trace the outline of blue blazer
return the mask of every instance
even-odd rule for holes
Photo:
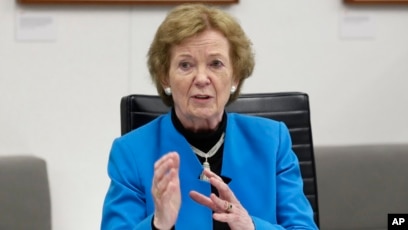
[[[303,184],[300,172],[298,160],[291,147],[291,139],[287,128],[283,123],[264,118],[228,113],[221,175],[231,178],[229,185],[235,195],[251,216],[257,230],[264,229],[317,229],[313,219],[313,211],[303,192]],[[169,113],[161,116],[144,126],[114,140],[111,151],[108,164],[108,172],[111,182],[104,203],[101,229],[105,230],[122,229],[151,229],[151,223],[154,211],[154,204],[151,193],[154,162],[169,151],[176,151],[180,156],[180,169],[179,173],[182,199],[181,209],[175,226],[176,230],[212,230],[212,210],[195,202],[189,196],[189,191],[194,190],[209,195],[211,191],[210,183],[198,179],[203,168],[187,141],[174,127]]]

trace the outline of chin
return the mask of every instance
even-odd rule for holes
[[[207,109],[199,108],[201,109],[196,109],[193,114],[194,114],[194,117],[207,120],[210,119],[215,119],[219,117],[222,117],[223,111],[221,112],[218,111],[213,109]]]

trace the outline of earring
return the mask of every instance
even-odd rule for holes
[[[166,87],[165,89],[164,87],[164,91],[167,96],[169,96],[173,93],[172,92],[170,87]]]
[[[230,92],[231,94],[235,93],[236,89],[236,86],[232,86]]]

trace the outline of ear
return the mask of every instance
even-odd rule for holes
[[[235,86],[237,89],[240,82],[240,80],[236,79],[235,81],[234,79],[232,86]]]
[[[166,77],[160,78],[161,79],[160,83],[163,89],[167,87],[170,87],[170,85],[168,81],[168,76],[164,76]]]

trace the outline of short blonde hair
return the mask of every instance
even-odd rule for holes
[[[239,95],[241,87],[245,79],[249,77],[252,73],[255,65],[251,42],[244,32],[239,23],[229,14],[217,8],[208,6],[201,4],[184,4],[174,8],[169,13],[158,29],[152,42],[147,56],[148,60],[147,64],[152,80],[156,87],[157,91],[165,104],[171,107],[174,103],[172,97],[165,94],[161,84],[166,82],[170,66],[170,51],[173,46],[181,44],[184,40],[209,29],[213,29],[222,33],[228,41],[230,45],[230,56],[232,63],[234,80],[239,80],[239,84],[235,93],[231,95],[228,103],[234,101]]]

